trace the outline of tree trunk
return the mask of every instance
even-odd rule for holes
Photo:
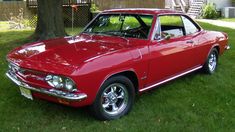
[[[61,37],[66,35],[64,27],[63,17],[62,12],[62,0],[37,0],[38,5],[38,9],[37,13],[38,17],[37,20],[37,24],[34,35],[32,36],[37,40],[43,40],[52,38]]]

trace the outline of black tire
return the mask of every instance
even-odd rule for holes
[[[117,119],[129,113],[132,108],[134,101],[135,95],[135,91],[134,86],[130,80],[127,77],[123,76],[115,76],[105,81],[105,82],[101,87],[98,93],[94,102],[90,107],[90,110],[95,117],[100,120],[112,120]],[[120,97],[124,96],[123,97],[123,98]],[[117,110],[115,109],[118,108]]]
[[[213,48],[210,52],[205,64],[204,63],[203,69],[205,73],[209,74],[213,74],[216,70],[218,63],[219,56],[218,54],[218,50],[215,48]]]

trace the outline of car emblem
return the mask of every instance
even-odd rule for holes
[[[26,78],[31,78],[39,81],[43,81],[46,80],[42,77],[36,76],[38,75],[31,75],[33,74],[26,76]]]

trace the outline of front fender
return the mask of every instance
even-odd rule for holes
[[[78,87],[78,90],[82,92],[87,94],[86,104],[88,104],[88,105],[92,104],[100,88],[106,79],[107,79],[114,74],[123,71],[130,70],[134,71],[135,70],[131,69],[132,65],[132,57],[129,52],[125,51],[124,51],[119,52],[117,51],[112,53],[97,57],[93,59],[90,59],[90,61],[84,62],[84,64],[77,70],[73,73],[73,78]]]

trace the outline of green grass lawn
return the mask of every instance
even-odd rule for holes
[[[230,22],[235,22],[235,18],[222,18],[220,19],[219,20]]]
[[[10,26],[8,22],[4,21],[0,21],[0,31],[6,30],[10,28]]]
[[[101,122],[96,120],[91,116],[89,114],[87,108],[72,108],[40,100],[36,100],[32,101],[25,98],[20,95],[18,87],[14,84],[4,75],[7,70],[7,63],[5,59],[6,54],[15,47],[23,44],[29,40],[26,39],[33,31],[8,31],[0,32],[0,96],[0,131],[46,131],[50,132],[55,131],[141,131],[177,131],[181,132],[196,131],[208,131],[212,132],[219,131],[235,131],[235,84],[234,80],[235,76],[235,66],[234,62],[235,58],[235,51],[234,47],[235,39],[235,31],[231,29],[213,26],[209,24],[204,24],[200,23],[205,29],[223,31],[228,33],[230,37],[230,44],[232,44],[232,49],[221,56],[217,72],[213,75],[207,75],[200,72],[196,72],[159,87],[140,96],[137,96],[134,107],[130,114],[118,120]]]

